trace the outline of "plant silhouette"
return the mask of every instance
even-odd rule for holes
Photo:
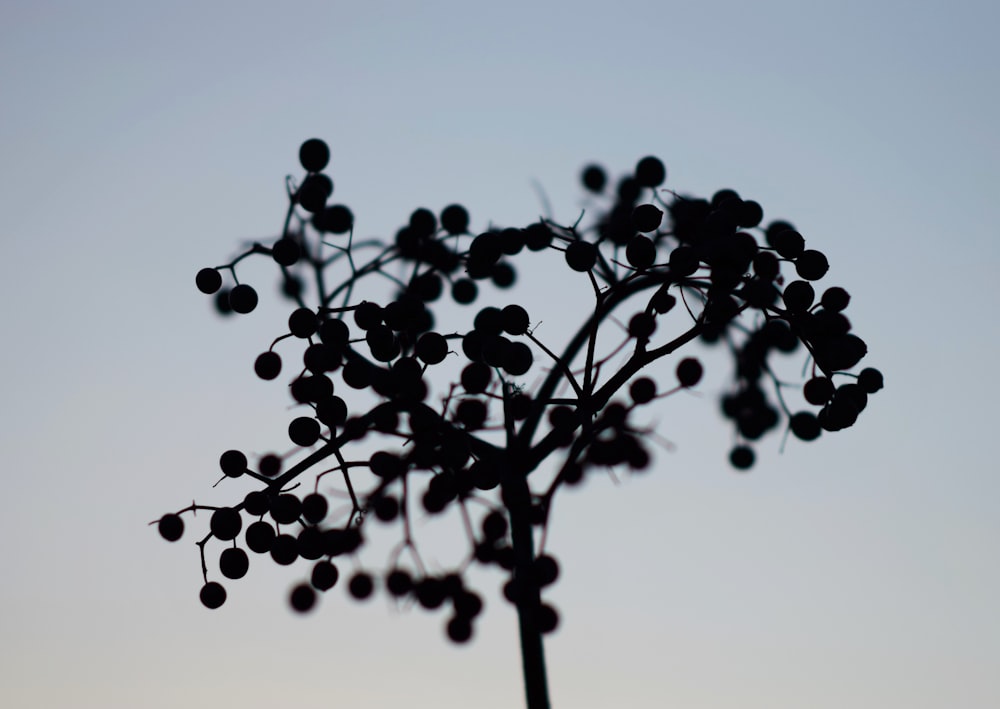
[[[238,279],[239,266],[246,258],[269,258],[281,272],[283,296],[292,304],[286,328],[252,363],[257,377],[268,382],[285,376],[295,407],[286,431],[292,449],[250,458],[241,450],[225,450],[218,461],[224,478],[252,477],[255,488],[226,508],[192,504],[153,522],[168,542],[183,538],[186,514],[209,510],[209,532],[198,541],[204,578],[200,599],[210,609],[224,605],[228,593],[216,574],[234,581],[247,575],[253,554],[296,569],[302,578],[289,592],[291,608],[304,613],[341,580],[340,559],[359,553],[371,525],[396,525],[403,536],[380,571],[354,571],[343,582],[355,600],[382,593],[430,610],[446,609],[445,633],[455,643],[469,642],[485,603],[466,583],[466,571],[473,564],[499,568],[506,578],[502,595],[517,608],[528,707],[549,706],[542,637],[559,625],[559,613],[542,592],[559,578],[559,563],[542,545],[556,491],[579,484],[595,469],[646,470],[651,464],[648,430],[638,420],[648,403],[697,386],[704,372],[700,359],[678,352],[697,342],[727,349],[735,363],[732,387],[722,398],[722,412],[736,430],[727,461],[740,472],[755,465],[753,442],[778,431],[805,443],[853,425],[884,379],[876,368],[852,373],[868,350],[844,314],[851,298],[841,286],[815,290],[829,263],[789,222],[775,220],[762,227],[762,206],[725,188],[706,200],[663,189],[667,170],[657,157],[645,157],[611,190],[606,169],[589,164],[580,179],[595,206],[572,225],[541,219],[522,228],[492,228],[474,234],[466,208],[455,203],[438,212],[416,208],[392,240],[355,239],[353,212],[346,205],[330,204],[334,183],[324,172],[331,154],[325,141],[310,138],[299,148],[303,179],[286,178],[289,204],[281,237],[253,245],[225,265],[198,271],[195,284],[225,316],[251,313],[259,303],[256,289]],[[531,302],[473,308],[484,286],[501,294],[518,286],[517,260],[559,251],[568,275],[588,283],[594,299],[581,308],[579,327],[566,343],[546,343],[534,333]],[[457,510],[468,540],[467,558],[448,572],[432,572],[423,561],[413,530],[413,517],[442,515]],[[788,383],[775,374],[774,359],[792,354],[806,362],[804,381]],[[207,546],[214,539],[224,543],[210,573]],[[464,312],[471,318],[438,323],[438,314]],[[350,501],[340,510],[329,504],[338,495]],[[795,392],[802,407],[792,411],[787,400]]]

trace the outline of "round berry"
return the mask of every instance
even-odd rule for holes
[[[790,419],[790,428],[793,434],[798,438],[805,441],[811,441],[817,439],[820,435],[822,430],[818,419],[812,412],[800,412],[793,415]]]
[[[884,385],[884,381],[883,376],[880,370],[873,368],[865,368],[858,374],[858,384],[862,390],[869,394],[872,394],[882,389]]]
[[[259,355],[255,361],[254,370],[258,377],[264,380],[272,380],[278,377],[281,371],[282,362],[280,356],[272,350]]]
[[[447,355],[448,351],[448,343],[444,336],[436,332],[426,332],[418,338],[415,348],[415,354],[422,361],[430,365],[437,364],[443,361]]]
[[[321,428],[319,422],[310,417],[298,417],[289,424],[288,430],[289,438],[297,445],[304,447],[309,447],[315,444],[319,438]]]
[[[647,237],[640,235],[636,235],[631,238],[626,247],[626,258],[630,265],[640,270],[647,269],[654,263],[656,256],[656,248],[652,240]]]
[[[743,471],[750,469],[753,465],[755,461],[755,455],[753,451],[750,447],[743,445],[734,447],[731,451],[729,458],[732,466],[737,469]]]
[[[586,272],[593,268],[597,259],[597,248],[594,244],[583,241],[574,241],[565,249],[565,259],[570,268],[579,272]]]
[[[317,589],[321,591],[326,591],[334,587],[339,578],[339,570],[331,561],[321,561],[315,564],[311,573],[311,584]]]
[[[656,396],[657,388],[655,381],[647,377],[640,377],[631,383],[629,392],[631,397],[636,404],[644,404],[649,402]]]
[[[606,185],[607,181],[607,173],[601,166],[594,164],[589,164],[583,170],[581,174],[581,181],[584,187],[589,191],[596,194],[601,193]]]
[[[208,582],[201,588],[199,596],[203,605],[210,609],[216,609],[220,607],[224,604],[227,597],[226,591],[222,585],[216,582]]]
[[[222,277],[218,270],[211,268],[203,268],[196,274],[196,287],[203,293],[209,295],[216,293],[222,287]]]
[[[637,164],[635,172],[635,180],[641,185],[647,187],[657,187],[665,181],[666,177],[666,169],[662,161],[654,156],[648,156],[641,159]]]
[[[810,281],[818,280],[824,276],[830,267],[826,257],[822,252],[815,250],[805,250],[801,254],[795,261],[796,271],[800,277]]]
[[[239,511],[229,507],[223,507],[214,511],[210,520],[210,528],[212,533],[221,540],[232,540],[238,535],[242,527],[242,520]]]
[[[803,391],[804,397],[808,403],[815,405],[822,405],[828,402],[833,395],[835,388],[834,384],[828,377],[822,376],[818,376],[810,379],[804,386]]]
[[[303,583],[298,585],[291,591],[290,598],[290,603],[293,609],[300,613],[305,613],[309,611],[314,607],[317,600],[315,590],[307,584]]]
[[[245,454],[237,450],[229,450],[220,455],[220,467],[225,475],[235,478],[241,476],[247,469],[248,461]]]
[[[220,557],[220,569],[223,575],[230,579],[239,579],[245,576],[249,567],[249,560],[246,552],[238,548],[227,548],[222,553]]]
[[[363,600],[369,598],[372,594],[374,587],[372,578],[367,572],[357,572],[350,580],[348,586],[351,596],[358,600]]]
[[[469,215],[466,209],[461,205],[455,203],[444,208],[441,213],[440,218],[441,225],[449,234],[454,235],[463,234],[467,232],[469,223]]]
[[[299,159],[301,164],[304,169],[310,172],[318,172],[322,170],[327,166],[330,156],[328,145],[323,140],[316,138],[311,138],[302,143],[299,150]]]
[[[846,290],[840,287],[834,286],[825,290],[820,301],[825,310],[833,312],[841,312],[846,308],[850,301],[850,296]]]
[[[502,308],[501,315],[502,329],[509,334],[514,335],[521,335],[527,332],[530,322],[528,312],[521,306],[516,304],[512,304]]]
[[[631,216],[632,224],[637,231],[646,233],[656,231],[662,222],[663,215],[663,211],[655,205],[651,204],[640,204],[633,209]]]
[[[281,238],[276,241],[272,248],[272,257],[275,262],[282,266],[290,266],[294,264],[299,260],[301,253],[299,245],[292,238]]]
[[[229,291],[228,300],[230,308],[235,312],[241,314],[247,314],[253,311],[256,307],[258,303],[258,296],[255,290],[249,284],[239,284]]]
[[[679,382],[682,387],[691,387],[697,384],[703,376],[703,368],[700,362],[694,358],[685,358],[680,361],[677,367],[676,374]]]
[[[182,519],[179,515],[171,513],[163,516],[159,521],[158,526],[158,530],[161,536],[166,540],[172,542],[179,540],[182,536],[184,531],[184,523]]]

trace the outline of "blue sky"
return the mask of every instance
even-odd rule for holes
[[[702,195],[729,186],[762,203],[768,216],[788,218],[832,261],[827,280],[851,292],[850,317],[888,381],[856,427],[807,446],[764,440],[752,475],[736,476],[723,461],[731,439],[707,379],[701,395],[667,398],[655,417],[674,447],[642,478],[595,479],[559,501],[549,542],[563,569],[551,596],[564,621],[546,645],[555,706],[901,708],[1000,705],[999,521],[995,441],[997,318],[1000,54],[994,36],[1000,12],[992,2],[868,2],[532,3],[245,3],[6,2],[0,10],[0,288],[2,315],[0,454],[7,482],[0,504],[6,563],[0,579],[0,704],[22,707],[272,706],[277,699],[304,704],[516,707],[522,699],[514,616],[499,597],[500,576],[482,577],[488,612],[471,647],[455,649],[442,638],[442,617],[349,601],[338,587],[309,618],[294,617],[283,600],[297,573],[257,563],[216,614],[200,607],[197,549],[187,541],[168,546],[145,523],[195,498],[211,505],[218,454],[228,447],[275,446],[287,423],[286,398],[252,378],[250,362],[275,334],[284,316],[275,304],[237,322],[219,322],[192,283],[197,268],[225,261],[242,240],[274,236],[282,225],[285,175],[295,172],[298,143],[318,135],[332,146],[331,175],[365,235],[390,235],[417,206],[467,205],[474,226],[533,221],[541,211],[533,180],[542,185],[558,217],[571,222],[584,204],[575,178],[583,164],[596,159],[621,174],[650,152],[664,158],[672,189]],[[574,280],[547,291],[544,275],[525,285],[523,300],[549,302],[551,324],[572,311]]]

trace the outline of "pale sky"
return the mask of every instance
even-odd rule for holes
[[[687,709],[987,709],[1000,705],[1000,488],[995,441],[999,224],[1000,5],[967,1],[500,3],[96,2],[5,2],[0,10],[0,293],[2,300],[0,459],[8,484],[0,498],[0,533],[6,544],[0,583],[0,706],[32,708],[352,706],[507,707],[523,705],[515,616],[500,594],[499,573],[474,578],[488,605],[472,644],[456,648],[443,637],[444,614],[394,609],[383,595],[360,605],[338,585],[311,616],[293,616],[285,596],[305,571],[258,561],[215,613],[198,603],[201,574],[194,534],[168,545],[146,524],[167,511],[226,498],[216,483],[218,454],[232,446],[262,452],[282,444],[290,400],[252,377],[252,360],[279,333],[284,314],[260,269],[262,309],[239,321],[220,321],[192,282],[199,267],[226,262],[244,241],[276,236],[285,211],[284,175],[297,172],[297,145],[313,135],[328,140],[337,199],[351,206],[360,233],[390,237],[416,207],[465,203],[474,227],[532,222],[541,210],[535,181],[543,187],[557,217],[571,223],[585,204],[576,177],[594,159],[621,175],[647,154],[663,158],[672,190],[706,196],[725,186],[761,203],[769,217],[790,219],[832,262],[826,284],[848,288],[851,320],[887,380],[855,427],[807,445],[764,438],[751,474],[734,474],[724,458],[733,438],[715,399],[727,371],[714,372],[697,394],[667,399],[650,417],[673,444],[644,476],[594,479],[558,499],[548,543],[563,572],[547,595],[561,612],[562,625],[545,643],[554,707],[683,707]],[[573,315],[573,278],[547,304],[551,330]],[[519,301],[545,301],[544,279],[526,280]],[[449,543],[447,532],[426,531],[427,552]]]

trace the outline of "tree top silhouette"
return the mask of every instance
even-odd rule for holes
[[[561,487],[578,485],[596,469],[646,470],[654,463],[648,444],[653,430],[639,420],[650,403],[698,385],[704,373],[699,357],[679,351],[698,342],[727,350],[733,361],[732,387],[722,396],[721,410],[735,430],[727,461],[739,471],[755,465],[754,442],[781,431],[805,443],[853,425],[884,378],[871,366],[852,373],[868,352],[845,314],[851,298],[843,287],[816,288],[830,264],[787,220],[764,221],[762,205],[723,188],[706,200],[663,188],[668,173],[661,159],[647,155],[611,189],[606,169],[588,164],[579,176],[595,207],[569,225],[545,217],[523,227],[496,227],[474,233],[466,207],[454,203],[437,212],[418,207],[391,240],[355,238],[353,211],[332,201],[334,182],[324,173],[331,156],[326,142],[310,138],[299,149],[303,178],[287,178],[288,208],[280,236],[253,244],[228,263],[198,271],[195,284],[225,316],[251,314],[258,305],[257,289],[237,277],[247,258],[270,259],[281,272],[283,297],[291,304],[286,329],[252,362],[257,378],[271,382],[285,374],[295,410],[286,432],[292,448],[284,452],[226,450],[218,460],[223,479],[251,478],[253,489],[227,507],[192,504],[155,521],[163,538],[174,542],[185,534],[184,514],[210,510],[209,532],[198,541],[204,578],[200,601],[210,609],[224,605],[228,593],[215,574],[234,581],[249,573],[250,552],[308,572],[288,595],[292,608],[307,613],[339,579],[338,557],[358,555],[371,524],[397,525],[402,537],[382,571],[359,569],[346,581],[350,595],[361,601],[380,591],[430,610],[449,606],[446,635],[457,644],[470,641],[485,600],[465,582],[471,564],[498,568],[507,578],[502,594],[517,608],[528,704],[548,706],[542,636],[558,627],[558,611],[541,594],[559,575],[559,563],[543,548],[552,500]],[[531,301],[474,307],[488,288],[492,296],[518,292],[518,260],[558,250],[570,275],[588,283],[594,297],[566,318],[579,318],[575,333],[564,343],[546,342],[534,332]],[[468,541],[468,556],[448,572],[433,572],[423,558],[411,522],[417,515],[440,515],[456,511]],[[776,374],[775,359],[801,354],[805,381],[786,382]],[[207,547],[214,540],[223,542],[221,553],[209,563]],[[349,502],[339,509],[329,503],[340,496]]]

